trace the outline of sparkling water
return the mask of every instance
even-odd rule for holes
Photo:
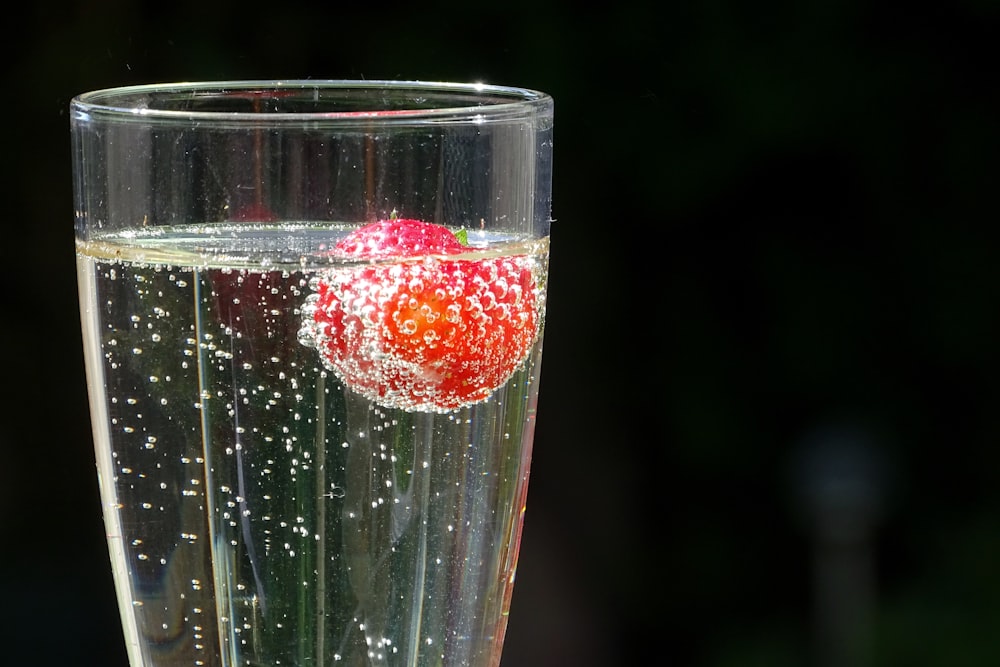
[[[515,374],[484,401],[443,412],[388,409],[359,396],[325,368],[318,350],[300,338],[315,277],[343,269],[329,249],[349,230],[341,226],[304,224],[278,227],[245,225],[146,229],[78,241],[77,254],[87,368],[100,484],[111,555],[130,658],[134,667],[188,666],[497,665],[512,588],[528,474],[541,349],[541,333]],[[527,242],[472,233],[467,258],[509,256],[531,268],[538,285],[535,305],[543,322],[547,247],[544,240]]]

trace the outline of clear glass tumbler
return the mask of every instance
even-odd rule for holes
[[[474,84],[371,81],[242,81],[148,85],[87,92],[71,101],[76,246],[83,338],[99,484],[128,655],[133,667],[399,665],[490,666],[499,664],[512,588],[528,481],[544,326],[550,217],[553,109],[551,97],[531,90]]]

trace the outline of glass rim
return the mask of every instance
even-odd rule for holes
[[[433,123],[475,123],[531,117],[552,107],[551,95],[534,89],[490,84],[416,80],[314,79],[243,79],[194,81],[132,85],[95,89],[75,95],[70,104],[75,117],[79,119],[145,123],[191,121],[219,124],[253,125],[260,124],[274,125],[311,122],[341,125],[403,125]],[[389,109],[383,104],[360,110],[248,111],[151,108],[148,101],[158,99],[201,99],[259,95],[262,99],[283,97],[297,92],[312,92],[317,99],[321,91],[346,94],[407,93],[423,96],[426,106],[414,104]],[[466,103],[455,103],[456,96]]]

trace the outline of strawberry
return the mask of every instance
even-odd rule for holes
[[[410,219],[390,218],[361,228],[338,242],[333,252],[346,257],[356,257],[370,259],[393,257],[410,257],[428,254],[452,254],[464,252],[466,249],[451,230],[443,226]]]
[[[319,350],[323,363],[352,390],[381,405],[412,411],[446,412],[484,400],[509,379],[526,358],[538,335],[540,294],[527,256],[455,257],[469,251],[447,227],[408,219],[389,219],[366,225],[338,242],[333,252],[344,258],[366,259],[368,263],[331,269],[314,280],[314,292],[307,303],[301,340]]]

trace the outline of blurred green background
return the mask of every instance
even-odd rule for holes
[[[3,298],[0,469],[0,664],[126,666],[100,515],[87,412],[74,272],[68,102],[76,92],[115,85],[201,79],[274,78],[390,78],[477,81],[542,89],[556,98],[553,246],[543,384],[523,546],[503,666],[896,667],[997,665],[1000,614],[1000,282],[997,195],[1000,101],[990,57],[1000,33],[1000,7],[986,0],[960,0],[925,8],[892,1],[621,3],[595,5],[517,0],[495,5],[430,1],[404,4],[174,2],[58,1],[24,7],[0,45],[4,67],[2,168],[7,235],[2,238]]]

